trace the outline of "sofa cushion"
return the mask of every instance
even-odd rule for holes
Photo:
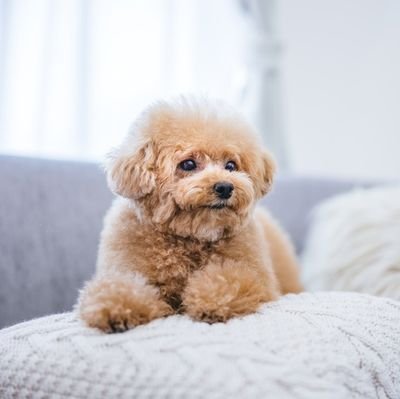
[[[343,293],[305,293],[300,295],[288,295],[275,302],[264,305],[256,314],[214,325],[192,321],[185,316],[175,316],[155,321],[122,334],[108,335],[82,325],[72,313],[59,314],[20,324],[0,331],[0,397],[5,398],[21,397],[38,398],[46,397],[57,398],[227,398],[336,398],[400,398],[400,302],[361,294]]]

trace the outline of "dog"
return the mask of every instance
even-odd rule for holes
[[[110,154],[106,167],[108,184],[117,197],[106,216],[100,242],[95,276],[82,289],[76,306],[81,319],[89,326],[108,332],[120,332],[162,317],[178,313],[185,313],[195,320],[211,323],[224,322],[231,318],[255,312],[262,303],[276,300],[281,294],[301,292],[297,262],[293,248],[286,234],[266,211],[256,206],[257,201],[270,190],[275,170],[275,164],[271,155],[262,148],[258,136],[240,114],[225,104],[187,97],[168,102],[158,102],[143,112],[122,144]]]

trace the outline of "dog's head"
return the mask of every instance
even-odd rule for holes
[[[158,228],[183,237],[191,236],[200,240],[215,241],[225,236],[231,235],[246,223],[256,200],[263,196],[271,187],[275,166],[270,154],[262,149],[257,137],[249,125],[236,113],[226,106],[201,103],[197,101],[183,99],[174,103],[160,103],[149,108],[136,123],[122,145],[111,154],[107,169],[109,186],[115,193],[135,201],[144,221],[150,222]]]

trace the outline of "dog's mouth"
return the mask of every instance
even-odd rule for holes
[[[225,202],[220,202],[218,203],[213,204],[209,205],[207,205],[204,207],[210,209],[215,210],[219,210],[229,208],[231,207]]]

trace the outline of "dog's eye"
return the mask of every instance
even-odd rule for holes
[[[227,170],[231,172],[237,170],[237,166],[235,162],[234,161],[230,161],[226,163],[225,168]]]
[[[195,169],[196,169],[197,166],[195,161],[191,159],[187,159],[187,160],[182,161],[179,165],[180,168],[185,171],[191,171]]]

